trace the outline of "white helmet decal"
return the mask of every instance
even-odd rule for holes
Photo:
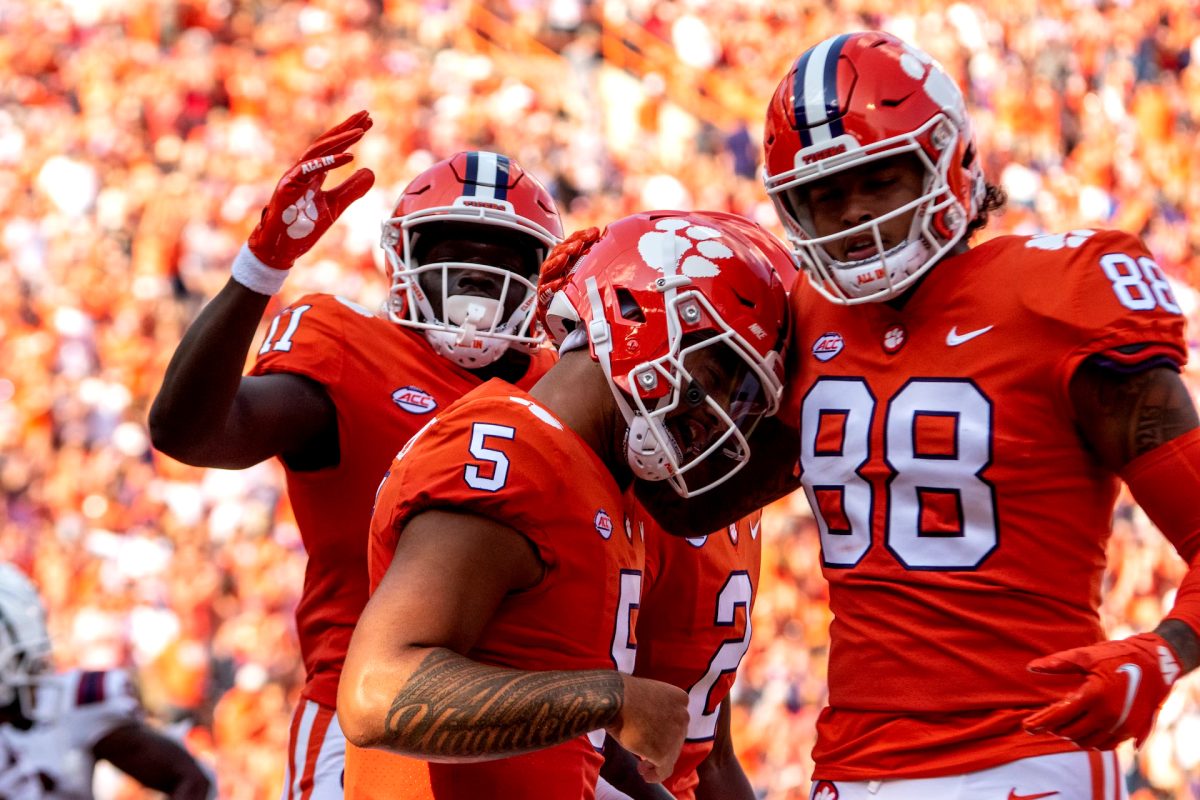
[[[718,230],[707,226],[697,225],[680,218],[668,218],[657,221],[655,231],[643,233],[638,242],[638,252],[646,264],[663,273],[678,273],[688,277],[712,277],[720,274],[720,266],[715,261],[732,257],[734,252],[726,245],[718,240],[721,234]]]

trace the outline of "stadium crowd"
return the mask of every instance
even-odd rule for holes
[[[1186,301],[1194,366],[1200,327],[1194,288],[1200,282],[1200,77],[1200,4],[1190,0],[995,0],[947,5],[929,0],[797,0],[495,0],[480,7],[457,0],[175,0],[0,0],[0,283],[0,514],[0,557],[28,569],[45,595],[61,666],[136,668],[146,708],[216,769],[222,797],[255,800],[278,797],[290,708],[303,678],[291,619],[306,560],[274,463],[237,473],[185,467],[151,450],[144,420],[168,357],[199,306],[219,288],[283,165],[314,135],[361,107],[377,121],[355,155],[379,180],[294,272],[283,298],[327,290],[376,306],[387,292],[376,249],[379,227],[400,187],[420,169],[460,148],[483,147],[509,153],[552,187],[571,230],[649,207],[693,207],[733,211],[775,224],[756,172],[762,111],[777,80],[802,48],[836,32],[877,26],[919,43],[942,60],[966,90],[988,172],[1008,190],[1010,208],[983,235],[1102,226],[1140,232]],[[735,743],[760,796],[774,800],[807,797],[814,718],[823,704],[828,615],[815,524],[801,495],[769,508],[754,640],[735,687]],[[1104,620],[1113,637],[1151,628],[1169,606],[1184,565],[1139,510],[1125,501],[1114,523]],[[1143,750],[1123,749],[1133,800],[1200,798],[1200,681],[1192,676],[1176,688]],[[675,54],[670,71],[651,70],[644,46],[619,70],[605,60],[606,40],[624,46],[648,34]],[[730,85],[758,104],[756,114],[704,115]],[[134,788],[109,774],[102,795],[136,796]],[[1200,370],[1187,375],[1200,394]]]

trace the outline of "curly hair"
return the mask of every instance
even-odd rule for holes
[[[985,185],[985,193],[978,212],[968,225],[965,234],[964,238],[968,238],[988,224],[991,215],[1001,213],[1007,202],[1007,193],[1003,188],[988,181]]]

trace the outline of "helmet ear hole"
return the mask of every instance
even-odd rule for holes
[[[619,308],[622,318],[632,322],[636,322],[640,324],[646,322],[646,315],[637,301],[629,290],[623,287],[617,287],[616,294]]]

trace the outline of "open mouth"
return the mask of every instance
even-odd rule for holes
[[[683,455],[693,458],[703,453],[708,446],[713,434],[711,423],[707,425],[693,414],[677,422],[677,438]]]
[[[876,256],[878,252],[873,235],[867,234],[860,234],[849,238],[846,242],[844,260],[853,262],[865,260]]]

